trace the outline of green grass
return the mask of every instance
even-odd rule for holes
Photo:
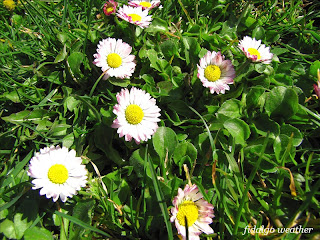
[[[315,1],[212,1],[196,0],[161,1],[163,8],[152,9],[152,24],[143,30],[112,15],[105,16],[102,9],[104,2],[95,0],[73,1],[38,1],[22,0],[12,12],[6,9],[0,1],[0,189],[0,239],[179,239],[174,224],[170,222],[170,209],[179,187],[183,188],[190,181],[198,186],[205,199],[214,205],[213,235],[201,234],[202,239],[318,239],[320,228],[319,176],[320,164],[320,105],[312,86],[317,83],[317,70],[320,66],[319,2]],[[77,150],[89,172],[87,186],[65,203],[56,203],[39,195],[39,190],[32,190],[31,178],[27,174],[28,164],[33,154],[44,146],[58,145]],[[110,127],[115,117],[113,106],[117,103],[116,94],[123,88],[133,86],[143,89],[155,98],[161,111],[159,129],[150,141],[138,144],[120,139],[115,129]],[[121,39],[131,46],[137,65],[132,78],[124,80],[114,79],[102,80],[101,69],[92,64],[99,41],[109,37]],[[233,63],[237,75],[226,94],[210,94],[197,77],[197,64],[207,51],[220,51]],[[254,37],[270,48],[274,56],[271,64],[251,63],[238,48],[238,43],[245,36]],[[290,228],[300,226],[314,229],[309,233],[298,234],[277,232],[264,236],[244,232],[247,227]],[[189,168],[190,180],[186,175],[184,164]],[[120,6],[128,1],[119,1]]]

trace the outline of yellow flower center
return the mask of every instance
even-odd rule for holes
[[[192,226],[196,221],[198,219],[199,211],[197,205],[192,201],[184,201],[183,203],[179,205],[178,210],[178,212],[176,218],[177,218],[180,225],[184,226],[186,225],[185,218],[186,218],[188,223],[188,227]]]
[[[110,53],[109,55],[108,53],[107,59],[107,63],[110,67],[115,68],[121,67],[119,66],[122,64],[122,60],[120,56],[118,54],[114,53]]]
[[[140,15],[136,14],[132,13],[134,14],[128,14],[129,18],[130,16],[132,20],[134,22],[140,22],[142,19]]]
[[[106,7],[106,12],[110,13],[111,12],[115,9],[112,7],[108,7],[107,9]]]
[[[219,67],[215,65],[208,65],[205,69],[204,74],[205,78],[209,80],[211,82],[218,81],[216,80],[220,79],[221,73],[221,71]]]
[[[131,124],[135,125],[140,123],[142,120],[144,116],[144,113],[140,106],[133,104],[132,104],[128,106],[125,111],[125,117],[128,123]]]
[[[140,2],[139,6],[140,5],[144,7],[149,8],[152,6],[150,2],[147,2],[143,1],[145,2]]]
[[[14,9],[16,5],[14,1],[12,0],[4,0],[3,3],[6,8],[10,10],[13,10]]]
[[[253,55],[257,56],[257,60],[261,59],[261,56],[258,50],[254,48],[248,48],[247,52],[248,51],[251,55]]]
[[[53,183],[57,184],[61,184],[65,183],[69,176],[68,173],[68,171],[64,165],[60,164],[55,164],[49,168],[48,175],[49,180]]]

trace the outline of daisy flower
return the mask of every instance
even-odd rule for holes
[[[32,189],[40,189],[40,195],[44,195],[48,198],[53,198],[54,203],[60,198],[64,203],[67,199],[67,197],[71,197],[77,193],[80,189],[86,185],[87,179],[87,171],[84,165],[80,165],[82,161],[80,157],[76,157],[76,153],[74,149],[69,151],[64,146],[63,148],[51,146],[40,149],[40,152],[36,152],[34,156],[30,161],[28,175],[36,179],[32,180],[33,185]]]
[[[99,42],[97,50],[97,53],[93,55],[96,58],[93,62],[96,66],[101,67],[102,71],[105,72],[103,79],[107,79],[110,77],[114,77],[122,79],[127,78],[131,76],[135,69],[136,63],[134,62],[135,56],[130,54],[133,48],[128,44],[122,41],[121,39],[108,38]]]
[[[116,10],[118,3],[113,0],[110,0],[104,4],[103,11],[106,14],[104,15],[110,16],[111,14],[116,12]]]
[[[261,44],[261,40],[257,40],[248,36],[245,36],[239,43],[239,48],[243,51],[247,58],[248,58],[255,62],[261,62],[265,64],[267,64],[271,63],[271,62],[273,55],[270,51],[270,47],[267,47],[263,44]]]
[[[12,0],[4,0],[3,3],[3,4],[7,9],[11,11],[12,10],[16,7],[16,5],[14,1]]]
[[[113,113],[117,115],[117,118],[113,121],[112,128],[118,128],[117,132],[120,138],[121,137],[125,136],[125,141],[131,141],[132,137],[138,145],[142,141],[147,141],[156,131],[158,127],[157,122],[159,122],[160,108],[156,104],[156,100],[143,90],[133,87],[132,87],[130,91],[127,89],[123,89],[116,96],[118,103],[114,107]]]
[[[141,8],[136,8],[129,6],[124,5],[123,7],[119,8],[118,13],[117,11],[117,16],[122,19],[130,23],[137,25],[142,28],[148,27],[152,20],[152,15],[148,15],[148,10],[144,10]]]
[[[213,229],[208,225],[212,223],[213,213],[213,205],[204,200],[203,196],[196,185],[191,185],[193,186],[186,185],[184,189],[178,188],[178,195],[174,198],[173,203],[174,206],[171,209],[171,215],[170,221],[173,222],[174,220],[178,233],[183,237],[181,238],[186,239],[186,218],[187,220],[188,230],[189,236],[189,240],[200,240],[199,235],[203,232],[207,234],[213,234]]]
[[[208,51],[204,57],[200,59],[199,65],[197,65],[198,69],[198,77],[201,81],[204,87],[209,88],[212,95],[215,91],[218,95],[220,93],[224,94],[225,90],[229,90],[230,88],[227,84],[233,84],[233,78],[235,78],[235,71],[233,66],[230,60],[224,60],[225,57],[219,52],[212,52]]]
[[[147,0],[146,1],[140,0],[130,0],[128,4],[131,6],[136,7],[142,7],[144,9],[149,9],[149,10],[151,9],[159,6],[161,2],[160,0],[151,0],[153,1]]]

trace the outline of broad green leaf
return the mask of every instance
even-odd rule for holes
[[[16,213],[14,217],[14,224],[15,232],[18,240],[22,238],[24,233],[32,224],[32,222],[28,222],[28,218],[21,213]]]
[[[79,100],[78,100],[72,96],[70,96],[66,98],[65,102],[66,106],[69,111],[74,112],[75,108],[79,105],[81,101]]]
[[[150,66],[154,68],[160,72],[162,72],[162,68],[161,70],[158,60],[157,53],[154,49],[150,49],[149,51],[148,49],[147,55],[151,63],[151,65]]]
[[[278,73],[283,73],[291,75],[304,75],[305,73],[305,69],[303,65],[301,63],[292,61],[289,61],[279,64],[279,66],[277,70]]]
[[[74,207],[73,210],[73,217],[74,217],[82,221],[83,222],[88,224],[91,225],[92,217],[92,211],[95,205],[95,200],[93,199],[89,199],[87,200],[82,200],[78,202],[77,203]],[[72,233],[72,239],[80,239],[80,232],[84,229],[77,225],[74,225]]]
[[[246,141],[249,137],[251,132],[249,126],[243,120],[239,119],[230,119],[226,121],[225,121],[223,125],[225,129],[229,130],[228,131],[233,137],[235,139],[235,143],[237,144],[246,145]]]
[[[175,100],[177,101],[170,102],[170,104],[168,104],[168,107],[172,110],[176,112],[178,114],[183,116],[190,117],[190,116],[192,113],[192,112],[189,108],[185,101],[179,100]]]
[[[177,144],[177,138],[176,134],[171,128],[165,127],[159,127],[154,135],[152,140],[155,151],[157,152],[161,159],[165,159],[167,153],[168,151],[168,157],[170,158],[171,154],[172,155]]]
[[[293,138],[292,142],[293,146],[297,147],[298,146],[302,143],[303,139],[303,136],[299,130],[299,129],[289,124],[284,124],[286,125],[282,125],[280,129],[281,134],[288,135],[286,136],[290,137],[292,133],[293,134]]]
[[[320,72],[320,61],[318,60],[317,60],[315,61],[311,64],[309,72],[311,76],[312,75],[315,79],[314,79],[316,82],[317,78],[317,74],[318,68]]]
[[[287,119],[294,115],[297,112],[298,108],[298,96],[296,92],[291,88],[287,88],[282,86],[280,86],[272,89],[272,90],[268,95],[266,99],[265,108],[266,111],[269,116],[283,117],[283,118]]]
[[[188,156],[192,162],[191,161],[191,165],[197,158],[197,150],[192,143],[188,142],[181,142],[183,143],[179,143],[175,149],[173,155],[174,162],[175,162],[178,166],[180,162],[184,160],[184,158]]]
[[[165,57],[169,59],[175,55],[176,55],[178,51],[178,47],[175,41],[171,40],[167,40],[160,44],[160,47],[162,52]]]
[[[54,239],[52,233],[48,230],[42,227],[42,228],[36,226],[31,228],[30,228],[25,231],[24,234],[24,240],[52,240]]]
[[[9,238],[10,239],[17,239],[17,236],[15,230],[14,224],[11,220],[7,219],[4,220],[4,221],[0,223],[0,233],[3,233],[5,237]]]
[[[257,131],[260,135],[265,136],[269,133],[269,137],[273,138],[277,137],[280,133],[280,127],[278,123],[269,118],[266,114],[262,114],[261,116],[257,118],[254,122],[255,126],[256,127],[258,131]]]
[[[252,33],[252,37],[256,39],[257,40],[262,40],[262,42],[265,38],[265,30],[261,27],[259,26],[255,28]]]
[[[106,157],[114,162],[119,165],[123,165],[125,163],[118,153],[112,146],[112,142],[113,130],[108,126],[101,124],[102,125],[98,126],[94,132],[94,140],[96,147],[103,151],[104,152]]]
[[[280,134],[275,140],[273,146],[274,152],[277,160],[279,161],[287,146],[289,142],[290,137],[286,135],[282,134]]]
[[[126,87],[130,84],[130,80],[128,79],[123,79],[109,78],[108,81],[113,84],[113,85],[122,87]]]
[[[62,83],[60,80],[60,75],[62,75],[61,72],[57,71],[53,71],[47,78],[48,81],[56,84],[61,85]]]
[[[144,162],[145,162],[144,158],[145,154],[145,150],[140,148],[140,149],[135,150],[132,154],[129,160],[130,165],[133,166],[133,169],[136,173],[138,177],[143,178],[144,174]],[[150,171],[148,168],[146,169],[147,175],[152,176],[150,175]]]
[[[52,126],[49,131],[50,135],[55,136],[62,136],[66,135],[67,131],[67,129],[71,127],[71,125],[63,123],[61,123],[59,124],[56,120]]]
[[[240,111],[241,107],[241,103],[239,100],[235,99],[229,99],[223,103],[218,111],[219,114],[222,114],[228,117],[233,118],[238,118],[241,116]]]
[[[70,68],[74,74],[76,74],[80,75],[81,73],[80,68],[84,58],[84,54],[80,52],[74,52],[73,51],[67,59],[67,60],[69,64]]]
[[[266,70],[267,66],[267,65],[262,63],[258,63],[254,65],[254,67],[257,72],[261,74]]]
[[[264,92],[266,91],[265,88],[261,87],[254,87],[253,89],[252,87],[246,97],[246,104],[248,109],[252,107],[258,107],[263,106],[263,105],[265,101],[265,96]]]
[[[197,62],[198,60],[198,55],[201,49],[200,44],[198,43],[196,38],[192,37],[182,37],[182,40],[184,48],[184,52],[186,60],[187,65],[188,64],[191,62]],[[197,60],[195,58],[196,56]]]
[[[152,22],[148,27],[147,29],[146,27],[146,31],[153,34],[159,32],[160,32],[164,33],[169,31],[168,28],[167,22],[166,21],[156,17],[154,18],[153,18]]]
[[[63,48],[56,57],[54,61],[56,63],[58,63],[62,61],[66,58],[67,54],[66,47],[66,43]]]
[[[19,123],[23,122],[28,121],[42,120],[44,118],[48,118],[50,117],[48,116],[53,114],[49,114],[46,110],[41,109],[37,109],[32,111],[26,110],[16,113],[14,113],[6,117],[2,117],[3,120],[8,122],[15,123]]]
[[[284,53],[289,52],[289,50],[287,48],[273,47],[272,46],[271,51],[272,53],[278,55],[278,56]]]
[[[173,84],[170,82],[166,81],[162,81],[157,83],[157,87],[159,88],[159,93],[160,91],[161,96],[167,96],[169,93],[173,88]]]
[[[70,148],[74,142],[74,135],[75,134],[71,133],[67,135],[62,139],[62,143],[64,147]]]

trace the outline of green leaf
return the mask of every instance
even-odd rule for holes
[[[265,96],[264,91],[265,93],[265,88],[259,87],[253,87],[255,88],[251,88],[246,97],[246,104],[248,109],[252,107],[258,107],[263,106],[263,105],[265,101]]]
[[[145,160],[143,158],[145,154],[145,150],[143,149],[136,149],[132,154],[129,160],[130,165],[133,166],[133,169],[136,173],[138,177],[143,178],[144,174],[144,162]],[[150,173],[150,172],[147,168],[147,175],[151,176]]]
[[[112,84],[116,86],[125,87],[126,87],[130,84],[130,80],[128,79],[123,79],[109,78],[108,81]]]
[[[92,211],[95,205],[95,200],[93,199],[90,199],[86,200],[82,200],[78,202],[77,203],[73,209],[73,217],[74,217],[82,221],[83,222],[88,224],[91,225],[92,215]],[[80,233],[83,228],[79,227],[81,226],[76,225],[73,230],[75,230],[71,233],[73,234],[72,237],[74,239],[80,239]]]
[[[222,114],[228,117],[233,118],[238,118],[242,115],[240,113],[241,103],[239,100],[235,99],[229,99],[223,103],[218,111],[219,114]]]
[[[108,126],[102,124],[98,126],[94,132],[94,140],[96,147],[103,151],[104,152],[106,157],[114,162],[119,165],[123,165],[124,163],[123,159],[122,159],[117,151],[112,147],[112,143],[113,129],[112,129]]]
[[[148,49],[147,55],[151,63],[151,65],[150,66],[154,68],[160,72],[162,72],[161,66],[160,65],[158,61],[157,53],[154,49],[150,49],[149,51]]]
[[[196,38],[190,37],[182,37],[182,40],[184,48],[184,52],[187,64],[190,64],[190,62],[197,62],[198,60],[198,55],[201,49],[200,45],[197,40]]]
[[[175,41],[171,40],[166,40],[168,41],[164,41],[160,46],[161,50],[165,57],[170,59],[172,57],[177,54],[178,50],[178,47]]]
[[[66,58],[67,54],[66,47],[66,43],[63,48],[56,57],[54,61],[54,63],[57,63],[62,61]]]
[[[71,133],[67,135],[62,139],[62,143],[64,147],[70,148],[74,142],[74,135],[75,134]]]
[[[148,27],[147,29],[146,27],[146,32],[154,34],[155,33],[160,32],[164,33],[169,31],[168,28],[167,22],[166,21],[156,17],[154,18],[153,18],[152,22]]]
[[[228,132],[232,135],[235,140],[236,145],[237,144],[246,145],[245,139],[246,141],[249,137],[251,132],[249,126],[243,120],[234,118],[236,119],[230,119],[224,122],[223,127],[228,130]]]
[[[284,124],[286,125],[281,126],[280,130],[281,134],[288,135],[286,136],[290,137],[292,133],[293,134],[293,138],[292,142],[293,146],[297,147],[298,146],[302,143],[303,139],[303,136],[299,130],[299,129],[289,124]]]
[[[3,120],[8,122],[15,123],[21,123],[26,121],[30,121],[41,120],[46,117],[47,118],[49,118],[50,117],[48,112],[45,110],[41,109],[37,109],[32,111],[26,110],[16,113],[14,113],[6,117],[2,117]]]
[[[192,162],[191,161],[191,165],[197,158],[197,150],[192,143],[187,142],[183,142],[178,144],[174,151],[173,156],[174,161],[177,165],[181,165],[181,161],[183,163],[185,158],[188,157],[189,157]]]
[[[261,27],[259,26],[255,28],[252,33],[252,37],[256,39],[257,40],[262,40],[262,42],[265,38],[265,30]]]
[[[15,91],[17,90],[11,92],[7,92],[3,93],[3,95],[2,96],[10,100],[15,103],[20,103],[21,101],[20,102],[20,97],[18,93],[20,91]]]
[[[7,238],[12,239],[17,239],[17,236],[15,231],[14,224],[11,220],[7,219],[4,220],[4,221],[0,223],[0,233],[3,233]]]
[[[281,157],[289,143],[290,137],[286,135],[282,134],[280,134],[275,140],[273,146],[274,152],[277,160],[279,161]]]
[[[284,53],[289,52],[291,51],[286,48],[274,47],[271,49],[271,51],[272,53],[278,55],[278,56]]]
[[[25,231],[24,234],[24,240],[53,240],[53,236],[51,232],[43,227],[41,228],[35,226],[35,227],[30,228]]]
[[[165,159],[167,153],[168,151],[168,157],[170,158],[171,154],[172,155],[177,144],[177,137],[175,132],[171,129],[167,127],[159,127],[154,135],[152,140],[155,151],[157,152],[161,159]]]
[[[320,71],[320,61],[318,60],[315,61],[311,64],[309,72],[310,74],[311,75],[315,77],[315,80],[317,80],[317,74],[318,68]]]
[[[66,106],[69,111],[74,112],[75,109],[78,105],[79,107],[79,105],[81,101],[79,100],[78,100],[72,96],[68,96],[65,100],[65,102]]]
[[[69,64],[70,68],[74,74],[76,74],[81,75],[81,71],[80,68],[84,58],[84,54],[80,52],[74,52],[70,54],[70,55],[67,59],[67,60]]]
[[[24,233],[32,224],[32,222],[28,222],[28,219],[21,213],[16,213],[14,217],[14,226],[17,238],[17,239],[21,239],[22,238]]]
[[[297,112],[298,108],[298,96],[296,92],[291,88],[286,88],[282,86],[280,86],[272,89],[272,90],[268,95],[266,99],[265,108],[266,111],[269,116],[282,117],[287,119],[294,115]]]
[[[262,115],[254,121],[258,133],[263,136],[266,136],[268,133],[269,131],[269,135],[272,139],[273,138],[277,137],[280,133],[280,127],[278,123],[269,118],[268,117],[266,114],[264,114]]]

